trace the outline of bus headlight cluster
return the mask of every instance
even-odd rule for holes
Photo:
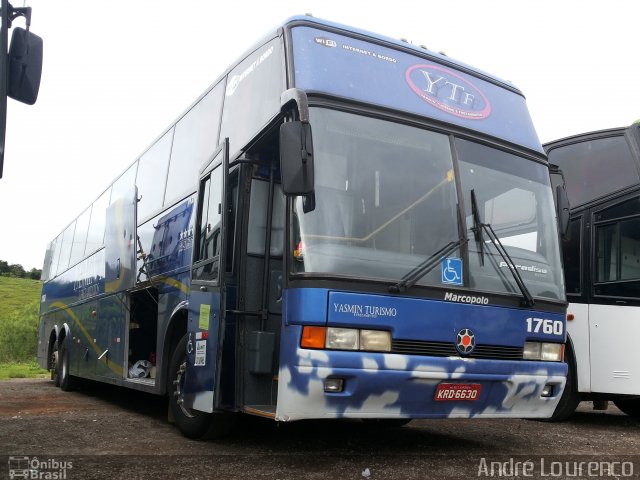
[[[388,352],[391,350],[391,332],[379,330],[358,329],[331,327],[326,327],[304,326],[302,336],[301,347],[306,348],[322,348],[340,350]]]
[[[524,360],[552,361],[559,362],[563,361],[564,353],[564,345],[559,343],[529,342],[525,342],[524,346],[523,357]]]

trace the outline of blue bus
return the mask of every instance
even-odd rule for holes
[[[550,417],[562,393],[568,369],[563,361],[566,305],[556,218],[547,162],[520,91],[510,84],[425,48],[306,16],[291,18],[237,61],[48,246],[45,258],[38,359],[64,391],[82,377],[170,397],[170,416],[185,435],[194,439],[225,434],[241,412],[282,421],[310,419],[360,419],[383,425],[401,425],[418,418],[479,417]]]

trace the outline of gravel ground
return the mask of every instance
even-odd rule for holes
[[[455,479],[479,477],[538,478],[640,478],[640,420],[625,416],[611,404],[607,411],[591,411],[591,403],[583,402],[570,421],[557,424],[523,420],[417,420],[402,428],[389,429],[373,428],[358,422],[302,422],[283,424],[252,417],[243,418],[234,434],[224,440],[201,442],[185,439],[167,420],[167,404],[165,399],[138,392],[86,382],[80,391],[67,393],[55,388],[48,379],[0,381],[0,477],[9,476],[10,467],[28,462],[35,468],[29,478],[118,478],[331,479]]]

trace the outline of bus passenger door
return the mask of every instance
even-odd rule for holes
[[[223,280],[224,276],[225,228],[227,224],[227,213],[223,207],[228,175],[228,147],[226,141],[214,154],[211,161],[202,172],[199,183],[196,223],[196,231],[194,237],[188,321],[187,363],[183,397],[185,407],[205,412],[212,412],[218,403],[219,367],[222,356],[222,347],[224,336],[225,301]]]
[[[137,189],[134,187],[126,196],[115,199],[107,209],[106,218],[105,257],[105,293],[109,294],[121,292],[135,286],[136,282],[137,250],[136,223]]]

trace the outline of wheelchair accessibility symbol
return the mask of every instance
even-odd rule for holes
[[[441,283],[446,284],[461,285],[463,284],[462,275],[463,266],[462,265],[462,259],[453,257],[444,258],[441,263]]]

